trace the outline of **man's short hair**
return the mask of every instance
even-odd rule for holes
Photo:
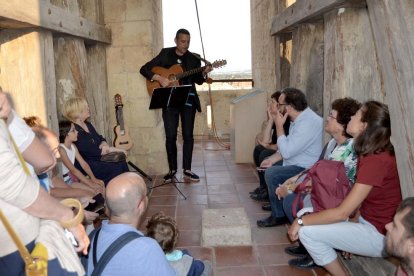
[[[271,95],[271,98],[275,100],[277,103],[281,94],[281,91],[277,91],[275,92]]]
[[[404,225],[407,238],[411,238],[414,237],[414,197],[408,197],[401,202],[397,210],[397,213],[402,211],[409,208],[409,212],[402,218],[402,224]]]
[[[291,106],[297,111],[301,111],[305,110],[308,106],[305,95],[301,90],[295,88],[287,87],[289,88],[285,88],[282,90],[282,94],[285,94],[285,103]]]
[[[179,36],[179,34],[190,35],[190,32],[188,30],[181,28],[183,29],[179,29],[176,33],[176,37],[174,38],[178,38]]]

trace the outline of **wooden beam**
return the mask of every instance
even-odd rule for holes
[[[31,27],[39,27],[53,31],[68,34],[88,40],[111,44],[111,34],[109,29],[104,26],[88,20],[59,7],[55,6],[44,0],[10,0],[8,1],[2,1],[0,8],[0,17],[25,24]]]
[[[321,16],[325,13],[333,9],[341,6],[349,2],[362,4],[366,2],[363,0],[352,0],[354,1],[346,0],[297,0],[296,2],[284,10],[280,13],[276,15],[272,22],[271,35],[274,35],[288,31],[292,27],[297,24],[305,22],[316,19]]]

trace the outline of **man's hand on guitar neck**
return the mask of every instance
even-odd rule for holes
[[[169,79],[162,76],[158,74],[156,74],[152,77],[152,81],[155,81],[159,82],[162,87],[168,87],[170,85],[170,81]]]

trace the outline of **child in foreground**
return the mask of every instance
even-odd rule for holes
[[[147,229],[147,236],[157,240],[157,241],[163,250],[170,264],[180,276],[198,276],[200,275],[204,276],[211,275],[211,263],[207,261],[196,260],[189,254],[187,250],[183,250],[175,249],[179,231],[175,220],[171,217],[167,216],[161,212],[152,216],[149,220],[146,227]]]

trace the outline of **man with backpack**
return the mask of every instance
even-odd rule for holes
[[[112,179],[108,184],[106,188],[106,204],[109,221],[103,221],[100,229],[91,233],[91,244],[88,258],[87,275],[176,275],[174,270],[168,263],[162,250],[158,243],[153,239],[144,236],[141,232],[136,229],[139,223],[146,210],[148,202],[146,185],[141,177],[134,173],[128,172],[120,175]]]

